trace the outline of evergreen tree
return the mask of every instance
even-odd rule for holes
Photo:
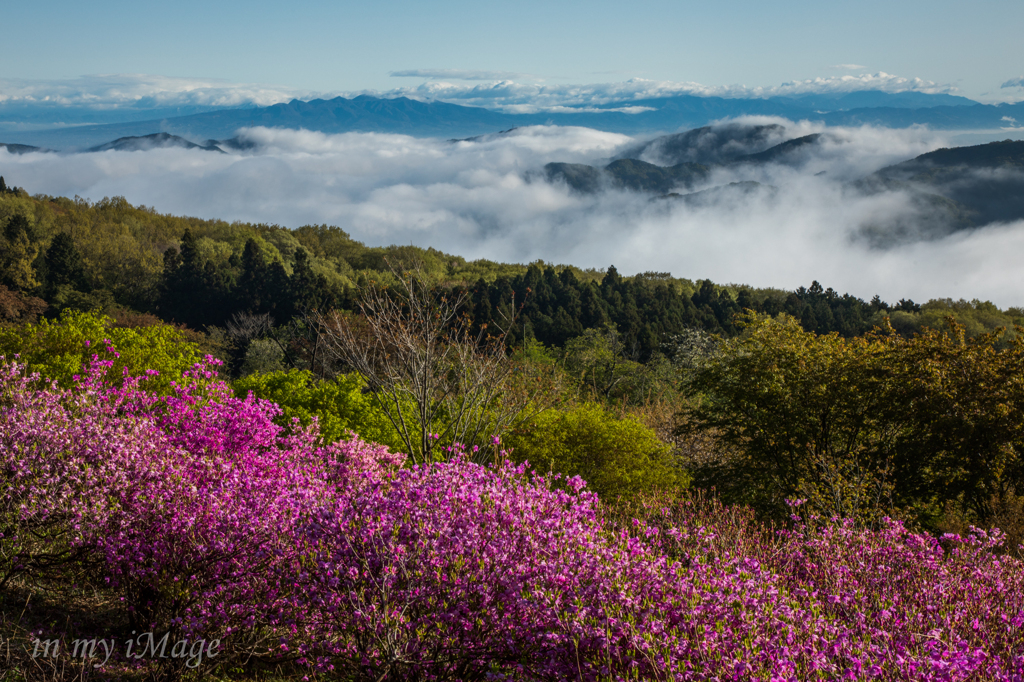
[[[9,219],[4,229],[4,236],[10,243],[16,241],[19,237],[24,236],[28,241],[33,242],[37,239],[36,233],[32,223],[27,216],[20,214],[16,214]]]
[[[53,295],[60,287],[67,287],[76,290],[85,290],[86,286],[84,269],[81,255],[69,233],[61,232],[54,236],[45,254],[46,276],[46,286],[48,297]]]
[[[289,277],[282,263],[274,260],[267,268],[267,276],[264,288],[264,300],[260,311],[272,314],[275,318],[283,321],[290,316],[290,284]]]
[[[164,252],[164,270],[160,290],[158,308],[163,319],[192,326],[198,326],[205,320],[206,314],[203,305],[207,299],[204,278],[204,264],[199,250],[197,241],[191,230],[186,229],[181,239],[180,252],[172,247]]]
[[[749,289],[744,288],[740,290],[736,302],[741,311],[743,310],[754,309],[756,305],[751,294]]]
[[[286,317],[293,317],[322,308],[330,307],[333,299],[325,277],[314,272],[312,268],[312,259],[308,251],[304,247],[300,247],[295,251],[293,265],[293,273],[288,283],[288,295]]]
[[[241,261],[242,272],[236,288],[236,294],[237,306],[239,310],[257,314],[269,312],[270,304],[269,286],[270,268],[266,262],[263,250],[255,239],[249,238],[244,245]]]

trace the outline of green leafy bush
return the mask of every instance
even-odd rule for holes
[[[684,412],[684,431],[712,434],[734,454],[728,459],[693,468],[697,484],[715,487],[727,502],[749,504],[762,513],[782,520],[789,513],[786,498],[806,498],[814,512],[879,524],[885,516],[909,518],[934,529],[947,505],[978,526],[986,526],[1024,492],[1024,340],[1019,336],[1007,346],[1000,331],[969,338],[965,327],[950,319],[944,332],[928,328],[908,339],[885,327],[867,336],[849,339],[805,331],[797,320],[786,315],[775,319],[748,313],[743,336],[723,342],[720,351],[694,373],[688,385],[690,404]]]
[[[357,374],[341,375],[332,380],[317,381],[309,371],[292,369],[250,375],[237,380],[232,384],[237,395],[242,398],[251,391],[256,397],[270,400],[279,404],[284,413],[278,419],[283,426],[296,419],[303,425],[309,425],[316,416],[322,438],[325,443],[348,439],[352,430],[364,439],[386,445],[394,451],[401,451],[401,439],[388,419],[376,406],[373,397],[363,391],[366,384]]]
[[[589,488],[603,497],[634,494],[641,491],[685,485],[687,481],[685,474],[673,465],[670,446],[659,440],[655,432],[631,416],[620,418],[595,403],[585,403],[566,410],[547,410],[507,437],[505,445],[512,447],[516,460],[527,460],[540,471],[550,470],[570,476],[580,475],[587,482]]]
[[[32,370],[67,387],[73,382],[73,377],[81,372],[83,364],[96,355],[103,359],[112,359],[114,363],[107,376],[120,377],[126,369],[130,376],[141,376],[154,369],[159,372],[145,381],[147,390],[164,392],[172,381],[179,381],[184,372],[200,361],[202,355],[198,345],[187,338],[185,332],[173,326],[160,324],[138,327],[119,326],[114,319],[106,316],[66,309],[57,320],[42,319],[36,324],[0,327],[0,355],[11,359],[16,355]],[[108,351],[108,347],[115,349],[116,355]]]

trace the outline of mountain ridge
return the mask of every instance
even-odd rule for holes
[[[405,97],[385,98],[362,95],[351,98],[293,100],[264,107],[243,107],[141,121],[3,133],[13,143],[69,150],[89,148],[120,137],[142,137],[161,132],[198,140],[231,138],[242,128],[261,126],[272,128],[303,129],[327,133],[358,132],[398,133],[421,137],[465,138],[520,126],[537,125],[580,126],[630,135],[701,127],[713,121],[744,116],[775,116],[796,120],[820,121],[829,125],[876,125],[899,127],[923,124],[942,129],[1006,128],[1004,118],[1024,120],[1024,104],[986,105],[953,96],[867,91],[834,97],[736,99],[690,95],[628,100],[591,107],[567,107],[557,112],[515,113],[438,101],[422,101]],[[635,114],[616,110],[627,106],[644,109]],[[848,109],[847,105],[876,103]],[[826,111],[819,108],[827,105],[835,109]]]
[[[700,183],[712,177],[713,170],[746,165],[801,162],[800,154],[829,139],[827,132],[786,139],[765,149],[759,148],[779,138],[781,126],[745,126],[733,123],[718,127],[707,127],[654,139],[625,152],[603,167],[553,162],[544,166],[543,177],[549,182],[562,182],[575,194],[591,194],[610,188],[653,194],[658,198],[682,199],[690,203],[730,191],[748,193],[760,183],[743,182],[700,188]],[[914,229],[927,239],[995,223],[1024,219],[1024,141],[1007,140],[1000,142],[935,150],[881,169],[846,185],[849,189],[869,195],[891,192],[903,192],[924,219]],[[865,236],[878,247],[909,236],[911,230],[905,226],[882,225],[867,230]],[[635,157],[661,158],[663,166]],[[702,163],[689,161],[668,165],[681,159],[694,159]]]
[[[85,151],[92,153],[110,151],[147,151],[159,148],[173,148],[196,149],[226,153],[210,140],[205,146],[197,144],[178,136],[163,132],[142,136],[127,136],[91,148]]]

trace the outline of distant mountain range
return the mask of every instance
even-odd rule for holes
[[[6,142],[62,150],[86,150],[119,138],[166,133],[193,141],[232,138],[240,128],[259,126],[313,130],[326,133],[373,132],[456,138],[478,135],[518,126],[539,125],[581,126],[630,134],[656,133],[704,126],[713,121],[747,115],[772,115],[789,119],[818,121],[831,125],[872,125],[902,127],[919,124],[938,129],[996,129],[1015,126],[1017,120],[1024,121],[1024,103],[987,105],[952,95],[911,92],[895,93],[869,91],[843,94],[741,99],[684,95],[663,98],[630,100],[605,105],[548,113],[513,114],[484,108],[398,98],[357,97],[306,101],[297,100],[270,106],[220,110],[141,121],[63,127],[54,129],[3,133]]]
[[[787,140],[787,128],[778,124],[758,125],[727,123],[659,137],[620,153],[617,159],[602,167],[554,162],[545,165],[543,175],[549,182],[564,182],[573,192],[592,193],[609,188],[667,194],[679,189],[692,189],[708,180],[713,168],[747,164],[784,163],[797,152],[814,146],[822,140],[823,134],[814,134]]]

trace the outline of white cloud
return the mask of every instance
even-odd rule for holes
[[[1008,80],[1001,85],[1001,88],[1024,87],[1024,76],[1021,76]]]
[[[53,107],[70,106],[82,106],[97,109],[178,107],[191,105],[231,107],[251,104],[265,106],[293,99],[315,97],[317,93],[263,85],[233,83],[218,79],[183,78],[138,74],[114,74],[110,75],[91,75],[65,80],[36,80],[0,78],[0,104],[10,105],[15,104]]]
[[[942,84],[917,78],[907,78],[881,72],[872,74],[848,75],[835,77],[819,78],[784,83],[777,88],[770,88],[762,90],[767,94],[776,94],[783,95],[813,93],[842,93],[869,90],[878,90],[892,93],[912,91],[933,94],[956,92],[957,88],[949,84]]]
[[[758,98],[807,94],[842,93],[869,90],[878,90],[891,93],[913,91],[928,93],[950,93],[957,90],[954,86],[879,72],[872,74],[834,76],[785,83],[771,87],[750,87],[742,85],[708,86],[693,82],[658,81],[636,78],[622,82],[578,85],[566,85],[517,82],[513,79],[497,79],[493,82],[476,84],[458,84],[445,81],[432,80],[416,86],[371,93],[389,97],[404,96],[419,99],[430,99],[499,109],[512,113],[528,113],[554,111],[561,107],[588,107],[608,105],[631,100],[654,99],[681,95],[710,96],[729,98]]]
[[[855,64],[839,64],[829,67],[833,69],[844,70],[863,70],[867,68],[866,66]]]
[[[500,71],[447,69],[411,69],[409,70],[395,71],[388,73],[392,77],[409,77],[435,79],[446,79],[479,81],[510,80],[514,79],[537,80],[544,80],[528,74]]]
[[[894,192],[867,197],[851,190],[845,181],[949,143],[944,137],[923,130],[829,129],[829,137],[794,166],[718,170],[711,184],[753,180],[776,187],[748,194],[734,193],[696,205],[616,191],[586,197],[529,176],[549,161],[601,163],[638,140],[583,128],[533,127],[459,143],[381,134],[328,135],[305,131],[254,129],[245,134],[262,145],[257,153],[226,155],[176,149],[72,155],[38,154],[11,156],[0,150],[0,165],[9,181],[36,193],[97,198],[116,195],[172,213],[296,226],[309,223],[334,223],[370,244],[415,243],[474,258],[527,262],[538,258],[588,267],[617,266],[622,272],[669,271],[678,276],[791,288],[819,280],[825,285],[866,298],[878,293],[891,302],[906,297],[921,301],[940,297],[989,299],[1003,307],[1024,303],[1018,263],[1024,250],[1024,223],[1000,225],[880,250],[857,236],[868,225],[897,221],[913,224],[917,209],[910,197]],[[793,136],[822,131],[817,126],[784,122]]]
[[[511,113],[554,112],[567,110],[590,111],[628,101],[684,95],[750,98],[817,93],[842,93],[863,90],[880,90],[888,92],[916,91],[934,93],[955,91],[954,87],[914,78],[905,78],[884,73],[837,76],[790,82],[771,87],[709,86],[693,82],[658,81],[635,78],[623,82],[569,85],[545,84],[532,75],[491,71],[417,69],[392,72],[393,76],[428,78],[423,84],[382,91],[370,90],[354,92],[319,92],[255,84],[241,84],[215,79],[187,78],[132,74],[82,76],[74,79],[49,81],[0,78],[0,107],[25,106],[56,110],[67,106],[101,111],[196,106],[213,107],[266,106],[295,99],[326,98],[364,94],[386,97],[408,97],[421,100],[434,100],[499,109]],[[626,106],[614,110],[636,113],[642,109]]]

